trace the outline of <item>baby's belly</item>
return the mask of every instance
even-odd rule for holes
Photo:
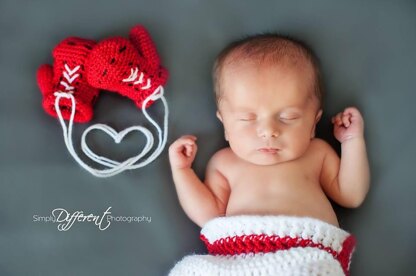
[[[300,192],[289,189],[255,189],[251,188],[247,189],[236,189],[232,191],[227,205],[226,216],[239,215],[278,215],[301,216],[316,218],[329,223],[338,227],[338,220],[330,202],[318,184],[316,185],[306,185],[303,187],[308,187]]]

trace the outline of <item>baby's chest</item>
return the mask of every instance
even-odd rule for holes
[[[317,162],[303,162],[306,160],[299,160],[296,162],[293,161],[272,166],[242,166],[241,170],[237,170],[228,176],[231,189],[235,191],[256,192],[260,191],[267,193],[273,193],[281,191],[286,192],[289,190],[303,190],[314,189],[320,185],[319,181],[322,164],[318,164]]]

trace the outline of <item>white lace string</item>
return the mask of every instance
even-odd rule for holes
[[[70,93],[58,91],[53,94],[56,96],[55,103],[55,108],[61,125],[63,130],[64,142],[69,152],[78,164],[95,176],[100,177],[109,177],[120,173],[126,170],[130,170],[140,168],[150,163],[156,159],[164,149],[167,140],[168,122],[168,114],[169,112],[167,102],[164,96],[164,89],[160,85],[154,92],[145,99],[142,105],[143,113],[148,121],[155,127],[158,133],[159,142],[155,150],[150,156],[138,163],[151,149],[154,143],[154,138],[151,132],[147,129],[141,126],[134,126],[127,128],[120,132],[115,131],[114,129],[104,124],[96,124],[89,127],[83,132],[81,139],[81,148],[85,155],[93,161],[107,167],[107,169],[96,169],[88,165],[79,157],[74,148],[72,140],[73,121],[75,116],[76,104],[74,96]],[[124,136],[133,131],[139,131],[146,136],[146,143],[141,152],[137,155],[129,158],[122,162],[116,161],[103,156],[98,155],[91,150],[86,141],[86,137],[91,130],[102,130],[113,138],[116,143],[120,143]],[[161,98],[164,107],[163,132],[160,127],[151,117],[148,113],[145,107],[150,100],[156,101]],[[66,98],[71,100],[71,113],[68,125],[64,121],[59,104],[61,98]]]

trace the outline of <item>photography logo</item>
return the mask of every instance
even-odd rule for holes
[[[53,223],[57,225],[57,229],[60,231],[67,231],[72,228],[75,223],[92,223],[97,226],[100,231],[108,229],[113,222],[120,223],[140,223],[144,222],[149,223],[151,222],[151,217],[145,216],[113,216],[111,210],[112,207],[110,206],[101,214],[96,215],[91,213],[87,215],[84,211],[79,211],[69,212],[63,208],[56,208],[51,211],[51,215],[45,216],[33,215],[33,222]]]

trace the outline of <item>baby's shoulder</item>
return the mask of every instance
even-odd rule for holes
[[[311,141],[310,145],[310,149],[311,153],[316,154],[326,154],[326,152],[332,149],[331,145],[329,143],[322,139],[318,138],[313,138]]]
[[[223,167],[233,162],[235,162],[235,155],[232,151],[230,147],[226,147],[216,152],[211,158],[209,162],[209,166],[220,168],[225,168]]]
[[[217,163],[218,162],[228,162],[235,158],[235,154],[234,154],[229,146],[218,151],[211,157],[210,161],[213,162]]]

